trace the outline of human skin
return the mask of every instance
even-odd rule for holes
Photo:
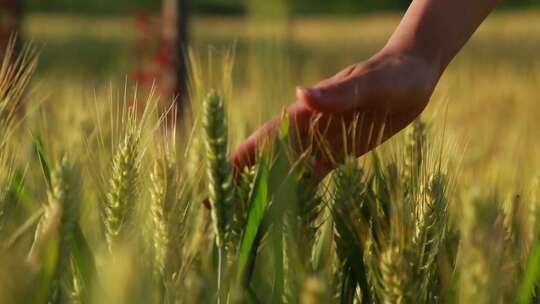
[[[311,88],[298,88],[296,93],[297,101],[287,108],[292,128],[301,140],[309,138],[314,126],[316,131],[323,138],[325,150],[319,145],[311,145],[307,142],[299,142],[298,148],[306,149],[308,144],[320,158],[322,165],[317,173],[323,176],[341,162],[347,153],[360,156],[374,148],[404,128],[420,114],[426,106],[442,74],[451,61],[497,4],[498,0],[414,0],[385,46],[368,60],[351,65],[330,78],[323,80]],[[231,162],[236,169],[254,164],[258,148],[264,142],[274,137],[280,123],[280,117],[276,117],[262,126],[239,146],[231,155]],[[355,130],[343,136],[343,128]]]

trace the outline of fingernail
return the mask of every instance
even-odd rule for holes
[[[306,88],[306,92],[312,97],[319,100],[323,100],[323,95],[321,90],[316,88]]]
[[[297,94],[301,94],[300,93],[309,95],[309,96],[319,100],[323,98],[321,90],[316,88],[311,88],[297,87]]]
[[[298,86],[296,88],[296,96],[299,98],[305,94],[305,88]]]

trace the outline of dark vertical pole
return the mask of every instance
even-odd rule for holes
[[[183,112],[183,108],[187,105],[188,71],[187,62],[187,49],[189,41],[189,0],[164,0],[163,5],[163,38],[164,42],[167,46],[168,51],[171,52],[173,65],[164,77],[164,83],[166,94],[176,97],[179,113]]]
[[[7,46],[12,35],[16,34],[17,39],[15,43],[15,54],[21,47],[21,24],[23,8],[22,5],[23,0],[0,0],[0,55],[3,55]]]
[[[187,99],[188,75],[188,63],[187,56],[189,27],[189,0],[178,0],[177,25],[178,37],[176,45],[176,55],[177,67],[176,71],[177,85],[177,93],[179,102],[181,102],[184,107]]]

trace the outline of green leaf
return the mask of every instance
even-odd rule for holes
[[[524,278],[519,291],[518,298],[518,304],[527,304],[531,303],[531,300],[540,277],[540,243],[537,243],[531,252],[531,253],[527,267],[527,271]]]
[[[283,224],[282,219],[274,218],[274,223],[273,228],[271,232],[272,250],[272,259],[274,271],[274,278],[273,278],[271,303],[282,303],[282,296],[284,292],[285,278],[284,260],[283,253]]]
[[[41,208],[37,211],[29,218],[18,228],[13,232],[8,240],[3,245],[3,249],[8,249],[12,247],[21,237],[27,233],[34,232],[33,230],[38,223],[45,210]]]
[[[283,141],[284,140],[288,137],[289,130],[290,124],[290,120],[288,114],[285,112],[284,112],[279,130],[279,139]]]
[[[343,280],[340,293],[340,303],[345,304],[355,303],[354,302],[356,291],[356,289],[358,282],[355,277],[354,270],[350,267],[347,266],[343,268]]]
[[[283,228],[285,217],[285,212],[290,210],[293,214],[297,214],[298,201],[298,181],[299,174],[305,159],[301,158],[291,165],[287,159],[285,153],[284,144],[281,140],[278,144],[278,151],[274,163],[270,172],[270,182],[271,204],[263,227],[268,227],[272,224],[273,229],[271,229],[272,252],[274,272],[272,298],[272,303],[282,303],[285,290],[285,269],[283,253],[284,241],[286,237],[283,233]],[[291,263],[288,267],[294,267],[300,263]],[[289,269],[288,274],[295,274],[295,270]],[[291,285],[297,282],[293,279],[291,279]],[[302,244],[289,244],[290,247]]]
[[[95,279],[97,271],[96,269],[95,260],[93,253],[79,225],[76,225],[73,234],[73,240],[71,244],[71,254],[75,265],[80,273],[80,277],[82,285],[81,289],[83,293],[82,298],[88,301],[89,299],[88,291],[92,283]]]
[[[312,256],[313,264],[313,271],[317,272],[321,271],[323,266],[323,265],[330,262],[325,259],[329,259],[328,251],[328,247],[331,246],[330,241],[331,243],[332,226],[332,222],[328,220],[323,223],[321,234],[319,238],[316,239]]]
[[[253,188],[249,200],[249,207],[246,226],[240,243],[236,279],[237,284],[245,286],[249,283],[249,277],[248,268],[254,261],[258,245],[260,229],[268,203],[268,188],[269,168],[267,159],[263,156],[260,160],[256,174]]]
[[[373,201],[376,202],[376,206],[369,206],[375,209],[375,212],[378,212],[377,208],[380,208],[384,212],[384,216],[390,214],[390,204],[388,203],[392,201],[391,197],[389,181],[385,173],[385,168],[383,168],[381,160],[376,151],[371,153],[372,158],[373,170],[374,171],[373,176],[370,182],[370,186],[369,192],[372,197]]]
[[[272,297],[272,303],[282,303],[285,290],[285,269],[284,265],[283,248],[284,237],[283,230],[285,210],[298,205],[297,194],[297,181],[295,177],[297,176],[298,166],[294,167],[288,175],[288,168],[281,163],[276,163],[271,172],[271,178],[274,180],[269,183],[277,188],[271,199],[271,205],[267,219],[272,222],[271,236],[272,242],[272,253],[274,269],[274,277]]]
[[[14,195],[16,199],[23,203],[24,206],[29,209],[33,209],[31,207],[33,203],[33,199],[30,194],[26,191],[25,186],[25,181],[24,176],[25,175],[20,172],[16,172],[9,186],[9,192],[13,194]]]
[[[36,153],[37,153],[38,159],[40,163],[42,171],[46,180],[48,187],[51,188],[51,180],[50,167],[46,158],[41,138],[39,134],[34,136],[33,141],[33,147]]]
[[[251,287],[249,287],[246,289],[245,298],[245,303],[250,304],[254,304],[261,303],[261,301],[257,298],[256,294]]]
[[[33,294],[33,303],[47,303],[49,297],[52,290],[55,275],[56,275],[59,253],[59,242],[58,238],[54,238],[44,245],[43,254],[42,258],[39,272],[37,278],[36,287]]]

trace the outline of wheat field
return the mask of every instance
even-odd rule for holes
[[[85,19],[81,17],[33,15],[24,26],[28,37],[35,41],[19,58],[6,55],[0,71],[0,266],[0,303],[494,303],[536,303],[540,267],[540,163],[537,154],[539,59],[540,15],[535,12],[502,12],[491,17],[448,69],[424,114],[403,132],[360,160],[349,158],[321,182],[314,177],[315,156],[295,151],[287,115],[282,116],[279,136],[262,149],[256,166],[234,173],[227,154],[263,121],[278,114],[292,100],[295,85],[308,85],[377,50],[400,19],[398,15],[375,15],[352,19],[302,18],[285,23],[264,23],[252,20],[199,18],[194,21],[191,55],[191,111],[180,121],[175,120],[175,106],[151,87],[125,79],[134,64],[129,48],[137,39],[136,30],[125,30],[132,21],[118,18]]]

